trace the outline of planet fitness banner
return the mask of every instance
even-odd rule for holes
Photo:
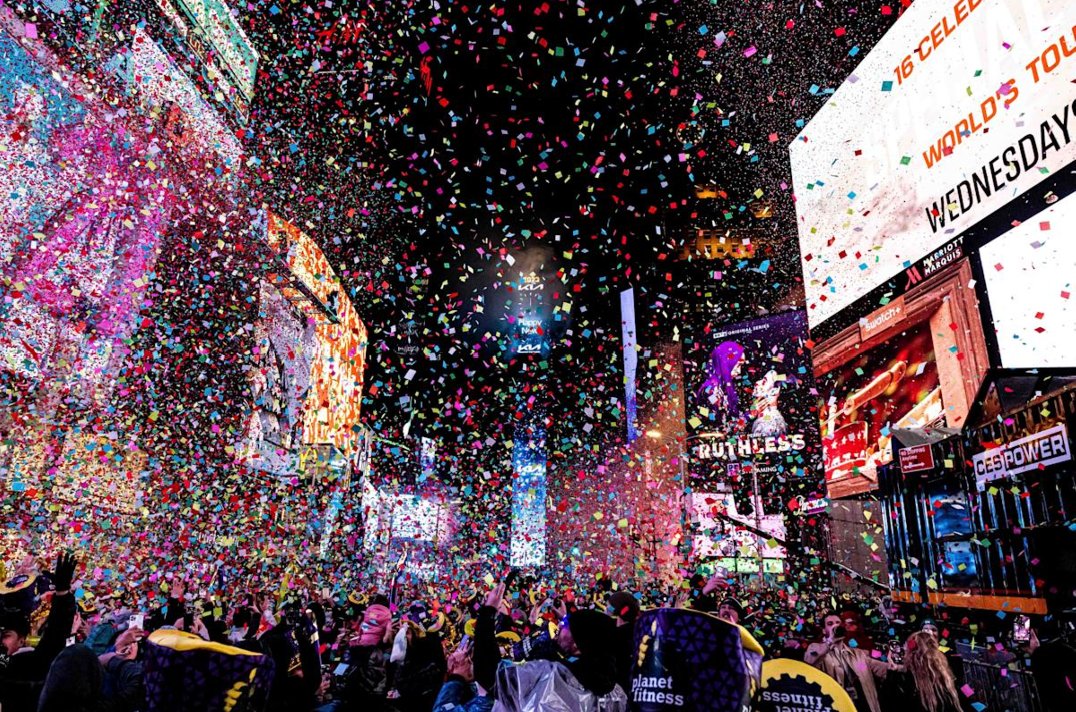
[[[767,660],[762,666],[762,686],[754,698],[753,712],[855,712],[855,706],[848,694],[832,677],[803,662],[787,659]]]
[[[752,694],[760,679],[763,650],[744,630],[707,614],[681,609],[652,609],[641,614],[635,629],[636,656],[633,662],[631,688],[628,692],[629,708],[636,712],[741,712],[749,707]]]

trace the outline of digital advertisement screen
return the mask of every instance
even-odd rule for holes
[[[292,275],[323,303],[335,311],[336,323],[306,301],[306,314],[315,320],[315,347],[311,362],[309,381],[310,386],[304,411],[304,441],[309,444],[332,444],[345,451],[355,442],[360,421],[367,337],[367,330],[323,252],[309,236],[277,215],[269,213],[267,223],[267,242],[284,257]],[[305,303],[298,289],[281,285],[281,291],[294,303]]]
[[[1063,46],[1076,22],[1076,4],[1068,0],[958,0],[954,2],[917,2],[905,8],[901,17],[789,146],[808,310],[812,327],[824,321],[1076,158],[1075,83],[1071,82],[1076,61]]]
[[[776,477],[800,477],[818,470],[819,456],[817,416],[810,411],[815,404],[809,356],[806,348],[807,324],[804,312],[791,312],[751,321],[697,329],[685,361],[685,380],[688,385],[686,418],[692,435],[691,456],[692,474],[702,479],[700,486],[737,483],[748,465],[765,483]]]
[[[442,502],[413,495],[397,495],[391,499],[392,507],[390,535],[392,539],[410,539],[422,541],[438,541],[445,532],[448,525],[446,509]]]
[[[877,467],[893,459],[892,428],[923,427],[940,422],[944,413],[941,386],[929,321],[922,321],[874,347],[858,352],[851,360],[818,377],[819,412],[825,457],[825,477],[829,497],[843,497],[874,489],[878,481]]]
[[[243,461],[251,468],[282,476],[293,474],[297,467],[295,455],[300,444],[305,401],[309,392],[311,362],[316,349],[315,326],[275,287],[263,281],[260,290],[259,318],[255,325],[255,342],[252,352],[258,366],[247,371],[254,407],[243,448]]]
[[[755,514],[740,513],[737,509],[735,499],[731,494],[707,493],[692,493],[691,498],[692,520],[696,525],[696,531],[692,538],[696,557],[705,558],[717,557],[724,559],[782,559],[788,554],[785,549],[776,539],[785,540],[786,528],[781,514],[761,514],[761,508],[756,504]],[[767,537],[760,536],[736,524],[746,524],[767,533]]]
[[[637,374],[638,360],[634,289],[628,289],[621,292],[620,297],[624,378],[625,390],[625,405],[627,420],[627,439],[629,443],[638,438],[640,434],[637,419],[638,415],[637,400]]]
[[[516,355],[547,355],[550,349],[549,320],[551,313],[551,295],[546,293],[546,281],[541,274],[532,272],[521,277],[515,284],[513,303],[514,315],[509,317],[512,337],[511,350]]]
[[[534,428],[522,428],[514,441],[513,454],[514,477],[512,491],[511,565],[519,567],[539,566],[545,563],[546,531],[546,459],[544,431]]]
[[[981,248],[980,253],[990,307],[1003,368],[1048,368],[1076,366],[1076,265],[1076,242],[1072,234],[1072,226],[1076,224],[1076,196],[1069,196],[1052,205],[1034,217],[1023,222]]]

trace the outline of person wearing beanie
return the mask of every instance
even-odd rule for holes
[[[103,703],[102,695],[104,672],[99,660],[88,647],[80,644],[69,646],[59,654],[50,668],[41,693],[37,709],[41,712],[96,712]]]
[[[615,617],[617,626],[613,633],[614,651],[618,684],[626,691],[630,689],[631,667],[635,649],[634,637],[636,620],[640,610],[639,601],[631,594],[625,591],[616,591],[609,596],[609,607],[611,614]]]
[[[740,625],[745,616],[745,611],[741,603],[732,598],[724,598],[717,608],[716,617],[726,622],[736,625]]]

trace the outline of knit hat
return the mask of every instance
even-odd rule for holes
[[[583,655],[595,655],[608,646],[612,634],[616,627],[615,622],[611,617],[599,611],[591,609],[582,609],[568,615],[568,627],[575,644]]]
[[[385,633],[391,622],[391,613],[386,606],[379,604],[373,604],[367,608],[361,627],[362,631],[360,637],[359,644],[363,646],[378,646],[384,639]]]
[[[731,608],[737,612],[737,617],[741,622],[745,617],[746,612],[742,604],[738,601],[732,598],[724,598],[719,605],[719,609],[726,606]]]
[[[616,591],[609,596],[609,603],[613,610],[613,615],[617,616],[626,621],[634,621],[638,615],[640,608],[638,600],[631,594],[625,591]]]

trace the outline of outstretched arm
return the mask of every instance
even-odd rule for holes
[[[497,667],[500,663],[500,650],[495,639],[495,624],[497,613],[503,598],[506,586],[502,583],[495,586],[487,597],[485,605],[479,610],[476,622],[473,649],[473,664],[475,680],[484,690],[492,693],[495,687]]]

